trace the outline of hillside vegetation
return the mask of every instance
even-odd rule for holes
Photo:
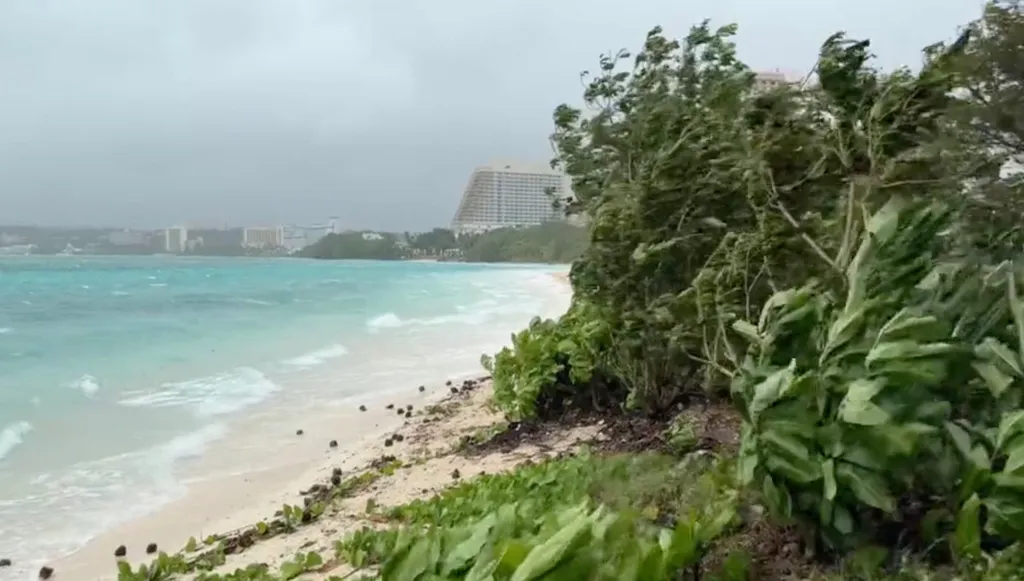
[[[427,257],[479,262],[568,263],[581,256],[588,243],[588,231],[565,222],[552,222],[529,227],[496,229],[476,234],[467,234],[457,237],[449,230],[438,228],[428,232],[404,235],[404,245],[396,234],[381,234],[377,237],[368,237],[359,232],[331,234],[299,252],[300,257],[323,259],[355,259],[396,260]]]
[[[588,232],[583,228],[562,222],[551,222],[536,226],[524,228],[509,228],[494,230],[475,235],[463,235],[459,240],[463,260],[471,262],[513,262],[536,263],[569,263],[581,256],[588,245]]]
[[[638,439],[628,457],[595,453],[555,459],[501,476],[475,478],[429,500],[393,508],[381,524],[339,541],[337,555],[367,578],[390,580],[760,580],[793,579],[1002,581],[1021,578],[1024,564],[1024,278],[1021,266],[1021,184],[998,173],[1006,160],[1024,153],[1024,109],[1020,91],[1024,21],[1017,3],[998,3],[954,42],[927,47],[920,71],[873,69],[868,41],[833,35],[821,45],[814,82],[765,92],[753,91],[754,74],[736,57],[732,25],[716,29],[705,22],[677,42],[652,29],[639,52],[604,56],[585,88],[586,111],[562,105],[554,113],[557,163],[572,176],[575,196],[565,209],[589,215],[589,244],[572,266],[573,304],[558,320],[537,320],[514,336],[512,346],[483,361],[494,377],[494,403],[518,426],[596,417],[609,424],[652,422],[665,430],[651,440]],[[300,556],[294,568],[274,574],[256,566],[231,579],[290,579],[317,568],[321,558]],[[717,436],[698,427],[718,425]]]

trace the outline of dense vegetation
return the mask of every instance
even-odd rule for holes
[[[552,222],[537,226],[525,228],[509,228],[494,230],[479,234],[461,236],[459,243],[463,259],[472,262],[516,262],[539,263],[569,263],[581,256],[588,243],[588,237],[585,229],[563,222]]]
[[[428,232],[398,236],[391,234],[371,235],[355,232],[329,235],[298,253],[303,257],[323,259],[360,259],[393,260],[416,258],[435,258],[476,262],[507,262],[568,263],[579,257],[588,244],[588,235],[585,229],[562,222],[554,222],[531,227],[498,229],[477,234],[468,234],[457,237],[450,230],[438,228]]]
[[[515,419],[545,418],[572,406],[663,415],[694,401],[728,400],[743,419],[736,483],[781,524],[797,526],[817,558],[841,560],[869,549],[880,551],[879,564],[913,558],[968,567],[1024,540],[1024,314],[1020,253],[1021,182],[999,171],[1022,152],[1020,80],[1024,23],[1017,3],[999,3],[951,44],[930,46],[920,71],[873,69],[868,42],[832,35],[821,47],[815,82],[759,93],[729,40],[736,30],[699,25],[678,43],[653,30],[627,70],[625,52],[603,58],[584,94],[589,113],[562,105],[555,112],[557,161],[573,178],[575,197],[565,205],[592,218],[590,246],[572,268],[574,305],[560,320],[538,321],[514,337],[512,346],[484,362],[494,373],[497,404]]]
[[[572,176],[575,197],[565,201],[567,211],[589,215],[589,243],[572,267],[573,305],[557,320],[535,320],[508,348],[483,361],[494,376],[495,404],[514,421],[550,421],[566,414],[637,415],[665,420],[671,455],[620,457],[580,455],[468,482],[436,497],[385,511],[380,528],[367,528],[338,542],[337,558],[384,580],[482,579],[722,580],[809,578],[1000,581],[1020,578],[1024,565],[1024,285],[1021,255],[1022,183],[999,170],[1023,152],[1024,17],[1017,2],[994,3],[952,43],[927,47],[920,71],[872,69],[868,43],[834,35],[822,43],[814,82],[759,93],[730,41],[736,28],[699,25],[678,42],[653,29],[635,57],[624,51],[605,57],[584,91],[588,112],[561,105],[555,112],[557,163]],[[739,417],[738,451],[696,452],[678,411],[718,405]],[[765,527],[769,536],[797,535],[802,543],[792,558],[814,565],[795,577],[755,567],[758,547],[744,541]],[[319,555],[300,555],[287,571],[272,574],[256,566],[231,579],[291,579],[323,562]]]
[[[302,257],[321,259],[355,259],[396,260],[403,257],[403,253],[396,237],[390,234],[379,234],[356,232],[347,232],[338,234],[332,233],[322,238],[315,243],[301,250],[298,255]]]

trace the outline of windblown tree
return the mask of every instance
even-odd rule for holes
[[[982,17],[967,26],[973,34],[958,62],[968,103],[969,122],[988,146],[1019,159],[1024,158],[1024,65],[1020,57],[1021,49],[1024,44],[1024,4],[1019,0],[997,0],[986,5]]]
[[[715,397],[725,385],[743,420],[738,476],[782,523],[799,523],[823,550],[840,554],[880,545],[913,552],[925,549],[970,560],[1024,538],[1024,303],[1020,299],[1024,271],[1000,257],[1022,251],[996,236],[978,209],[1008,184],[993,179],[993,146],[976,126],[984,117],[964,114],[981,103],[964,101],[956,89],[976,83],[965,63],[976,57],[973,25],[951,44],[928,47],[921,70],[880,71],[871,66],[870,43],[835,34],[823,43],[815,69],[818,83],[758,93],[729,41],[733,27],[711,30],[705,22],[678,43],[654,28],[628,71],[618,68],[628,53],[604,57],[584,96],[591,113],[561,106],[555,112],[557,164],[573,177],[575,197],[568,206],[591,217],[591,245],[572,269],[575,303],[559,321],[536,321],[488,364],[494,375],[496,403],[514,417],[528,417],[594,401],[608,409],[609,394],[659,415],[691,395]],[[1014,208],[1013,190],[1005,190],[1005,207]]]
[[[603,57],[583,96],[589,112],[562,105],[555,110],[555,165],[572,175],[575,198],[569,202],[569,211],[584,211],[592,219],[590,247],[572,271],[575,292],[614,322],[614,349],[605,357],[616,378],[630,388],[636,402],[663,410],[702,380],[698,393],[729,378],[729,322],[748,315],[775,289],[814,276],[841,283],[861,229],[860,217],[894,194],[917,195],[927,183],[930,195],[953,197],[961,186],[963,164],[949,162],[950,153],[936,145],[951,86],[950,51],[937,51],[919,74],[901,70],[886,75],[869,67],[869,43],[834,35],[823,44],[817,68],[819,87],[796,86],[760,93],[753,91],[754,74],[736,58],[733,25],[712,30],[707,22],[693,28],[682,42],[666,39],[659,27],[650,32],[628,71],[620,65],[632,55],[624,51]]]
[[[1024,61],[1021,57],[1021,48],[1024,44],[1024,4],[1019,0],[1000,0],[987,4],[981,17],[965,27],[972,35],[955,63],[958,73],[957,102],[952,111],[954,143],[947,143],[951,148],[970,151],[976,170],[968,190],[970,220],[965,226],[976,246],[1002,249],[1001,257],[1010,256],[1024,247],[1024,183],[1019,173],[1024,162]],[[945,45],[936,45],[935,50],[945,49]]]

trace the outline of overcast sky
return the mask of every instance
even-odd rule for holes
[[[580,99],[579,70],[593,67],[601,52],[638,45],[647,30],[658,23],[677,36],[705,16],[717,24],[738,22],[740,55],[752,68],[806,71],[823,39],[837,29],[871,39],[883,65],[918,64],[921,46],[954,36],[956,27],[980,13],[980,2],[959,0],[477,0],[0,0],[0,223],[156,227],[177,223],[200,225],[274,224],[317,221],[336,214],[347,227],[414,231],[449,223],[471,169],[493,158],[550,159],[551,111],[558,103]]]

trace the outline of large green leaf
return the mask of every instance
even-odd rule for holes
[[[861,331],[864,324],[865,314],[867,306],[862,305],[851,311],[841,313],[835,320],[829,328],[826,345],[822,350],[819,361],[823,361],[836,350],[842,347]]]
[[[839,462],[836,468],[836,476],[841,486],[850,490],[857,499],[868,505],[888,513],[895,512],[896,501],[884,479],[879,474],[845,462]]]
[[[1009,388],[1013,381],[1013,378],[999,369],[995,364],[981,361],[976,361],[971,364],[972,367],[984,381],[987,387],[994,397],[999,398]]]
[[[820,458],[811,458],[803,459],[790,457],[772,453],[763,459],[764,466],[770,473],[778,475],[795,483],[808,484],[822,478]]]
[[[880,407],[869,400],[879,393],[884,386],[884,381],[880,379],[857,379],[850,384],[846,394],[839,407],[839,418],[846,423],[870,426],[877,426],[890,420],[889,414]]]
[[[1017,439],[1014,446],[1010,449],[1006,451],[1008,456],[1005,464],[1002,470],[1007,473],[1016,473],[1024,467],[1024,439]]]
[[[900,341],[883,342],[876,344],[870,351],[865,359],[865,363],[870,367],[893,360],[924,358],[946,355],[956,351],[956,347],[949,343],[940,342],[926,343],[919,343],[913,340],[898,340]]]
[[[975,354],[980,358],[997,365],[1002,371],[1013,374],[1017,377],[1024,377],[1024,368],[1021,363],[1020,357],[1011,349],[996,339],[987,336],[975,349]]]
[[[449,575],[454,572],[463,570],[466,566],[470,565],[490,538],[490,534],[496,520],[495,514],[491,514],[486,517],[476,524],[471,535],[452,549],[446,556],[442,570],[442,575]]]
[[[835,464],[833,459],[827,459],[822,465],[822,471],[824,483],[823,488],[824,497],[829,501],[833,501],[836,496],[837,490],[837,484],[835,476]]]
[[[915,309],[911,307],[905,307],[890,318],[878,332],[877,342],[890,342],[909,339],[921,342],[938,341],[949,336],[947,326],[941,323],[935,316],[915,314]]]
[[[585,513],[582,506],[572,512],[572,521],[540,545],[533,548],[516,570],[510,581],[530,581],[538,579],[557,566],[567,554],[572,546],[578,543],[589,534],[589,528],[592,523]]]
[[[877,405],[869,401],[859,400],[843,400],[839,413],[839,418],[847,423],[868,426],[877,426],[885,423],[890,420],[890,416],[887,412]]]
[[[766,475],[762,482],[762,493],[769,509],[774,514],[784,519],[789,519],[792,515],[793,504],[791,496],[786,488],[777,486],[770,475]]]
[[[957,516],[956,530],[952,539],[955,553],[961,557],[976,557],[981,555],[981,528],[980,517],[981,499],[977,494],[973,494],[961,507]]]
[[[1002,415],[998,429],[995,444],[996,448],[1001,450],[1005,448],[1013,438],[1019,435],[1024,435],[1024,410],[1018,410]]]
[[[944,425],[945,429],[956,449],[964,459],[969,458],[972,446],[970,434],[963,427],[951,422],[946,422]]]
[[[791,361],[789,366],[777,370],[755,386],[752,400],[747,409],[752,421],[757,422],[759,416],[763,411],[776,403],[780,398],[791,386],[794,380],[795,361]]]

